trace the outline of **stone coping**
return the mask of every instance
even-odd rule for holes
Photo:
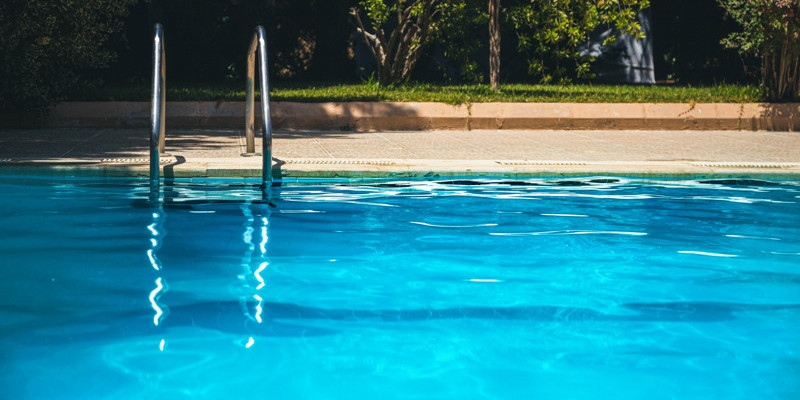
[[[800,131],[800,103],[708,103],[704,104],[664,103],[474,103],[458,105],[416,102],[370,102],[314,103],[272,102],[271,109],[273,129],[286,129],[341,131],[515,129],[520,130],[556,129],[569,130],[607,129],[612,130],[761,130]],[[102,128],[120,128],[147,127],[150,123],[150,102],[66,102],[54,107],[45,125],[51,127]],[[168,102],[166,110],[167,128],[244,128],[245,102]],[[257,126],[260,118],[260,107],[256,104]]]
[[[430,179],[460,177],[524,178],[539,177],[578,177],[601,176],[653,178],[707,179],[712,178],[797,180],[800,176],[800,163],[706,162],[673,161],[667,162],[647,162],[643,161],[625,162],[581,162],[563,161],[532,162],[524,160],[402,160],[380,159],[337,160],[323,159],[283,159],[273,163],[273,175],[276,180],[290,182],[307,179],[393,179],[416,178]],[[149,176],[149,166],[146,160],[77,159],[40,160],[34,159],[0,160],[0,175],[39,175],[55,177],[126,177],[145,178]],[[245,163],[221,158],[198,159],[188,162],[167,157],[161,159],[161,176],[165,178],[217,178],[252,179],[261,177],[260,160],[254,158]]]

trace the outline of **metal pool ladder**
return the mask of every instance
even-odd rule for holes
[[[272,136],[270,110],[268,72],[266,46],[266,36],[264,28],[260,25],[256,27],[248,50],[247,63],[246,104],[246,152],[243,156],[259,155],[255,153],[254,124],[255,119],[254,108],[254,93],[255,57],[257,52],[259,57],[259,76],[261,91],[262,134],[262,189],[268,189],[272,184],[271,156],[272,142]],[[159,152],[165,152],[165,92],[164,88],[166,74],[165,63],[164,34],[162,25],[158,22],[154,27],[153,70],[151,113],[150,155],[150,188],[151,200],[158,200],[160,183],[159,168]]]
[[[248,50],[247,61],[246,102],[246,152],[242,155],[258,155],[255,151],[254,127],[255,117],[254,109],[255,63],[256,53],[258,53],[259,67],[259,77],[261,92],[262,138],[262,187],[266,189],[272,184],[271,158],[272,140],[267,59],[266,46],[266,35],[263,27],[259,24],[256,28]]]
[[[164,89],[166,72],[165,65],[164,34],[162,24],[156,23],[154,29],[153,75],[152,88],[151,112],[150,157],[150,196],[151,200],[157,200],[159,197],[159,187],[160,183],[159,168],[160,152],[165,151],[165,94]]]

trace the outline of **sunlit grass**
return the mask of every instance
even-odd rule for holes
[[[758,86],[721,84],[697,87],[668,85],[596,85],[586,84],[552,85],[504,84],[499,92],[494,92],[486,85],[444,85],[419,83],[389,87],[382,87],[372,83],[352,84],[287,84],[275,83],[270,93],[272,101],[312,102],[342,102],[365,101],[388,102],[439,102],[457,104],[481,102],[612,103],[742,103],[764,101]],[[214,86],[167,84],[167,101],[243,101],[245,97],[244,85]],[[71,100],[96,101],[150,101],[150,85],[133,86],[111,86],[84,91]]]

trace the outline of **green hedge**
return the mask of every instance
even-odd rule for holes
[[[41,115],[46,112],[47,107],[65,98],[74,90],[91,83],[85,76],[84,72],[108,66],[114,55],[103,47],[109,36],[121,28],[120,19],[135,0],[50,0],[46,1],[28,0],[3,0],[0,4],[0,92],[0,109],[7,113],[15,113]]]

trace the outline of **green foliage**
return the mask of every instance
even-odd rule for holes
[[[720,4],[734,20],[742,26],[742,31],[733,33],[721,42],[727,47],[739,50],[743,54],[754,54],[762,58],[763,86],[770,100],[800,100],[800,0],[717,0]]]
[[[113,54],[102,47],[110,35],[121,28],[120,17],[126,14],[128,6],[138,0],[3,0],[0,4],[0,91],[0,110],[13,113],[44,114],[49,106],[63,99],[71,91],[87,83],[83,72],[104,67],[113,59]]]
[[[452,0],[442,4],[440,9],[441,15],[439,28],[432,37],[432,41],[442,48],[444,58],[452,63],[457,69],[456,74],[462,81],[477,83],[483,82],[484,78],[474,57],[485,44],[485,39],[478,33],[485,33],[488,22],[488,15],[486,11],[486,0]],[[451,77],[446,65],[442,65],[443,72],[446,77]]]
[[[742,31],[733,33],[727,38],[723,40],[723,44],[728,47],[737,49],[744,53],[751,52],[762,54],[780,46],[787,37],[796,37],[800,28],[800,1],[796,0],[717,0],[720,4],[733,19],[742,26]]]
[[[501,31],[505,34],[514,34],[515,38],[504,37],[503,43],[517,44],[517,51],[526,59],[528,73],[538,80],[547,83],[558,82],[565,83],[574,78],[592,78],[591,67],[594,57],[581,54],[580,47],[587,43],[590,34],[600,27],[610,27],[636,37],[644,37],[636,14],[649,6],[649,0],[501,0]],[[486,0],[451,0],[441,6],[440,28],[432,40],[443,50],[444,57],[451,62],[447,66],[457,68],[460,79],[469,82],[482,82],[484,78],[475,60],[486,48],[488,41],[486,33],[489,19]],[[518,56],[509,52],[507,46],[503,49],[504,65],[518,64],[505,62]],[[611,44],[618,37],[609,36],[603,45]]]
[[[514,2],[503,11],[506,19],[515,29],[518,39],[519,50],[527,56],[529,63],[529,73],[546,83],[555,81],[560,82],[568,82],[572,77],[583,78],[591,78],[590,66],[594,58],[589,55],[580,54],[579,47],[586,42],[590,33],[602,26],[612,27],[626,34],[641,38],[644,35],[636,18],[638,12],[649,6],[649,0],[558,0],[548,1],[529,0]],[[617,38],[612,35],[605,39],[604,45],[614,42]]]
[[[359,4],[361,8],[353,8],[350,12],[356,29],[375,60],[377,77],[381,85],[392,85],[406,81],[415,67],[423,48],[441,27],[441,9],[449,2],[441,0],[360,0]],[[366,24],[361,18],[366,14]]]
[[[362,0],[360,4],[365,10],[368,17],[371,22],[373,29],[380,29],[383,24],[387,23],[392,12],[396,12],[397,8],[401,5],[402,1],[387,4],[382,0]]]

